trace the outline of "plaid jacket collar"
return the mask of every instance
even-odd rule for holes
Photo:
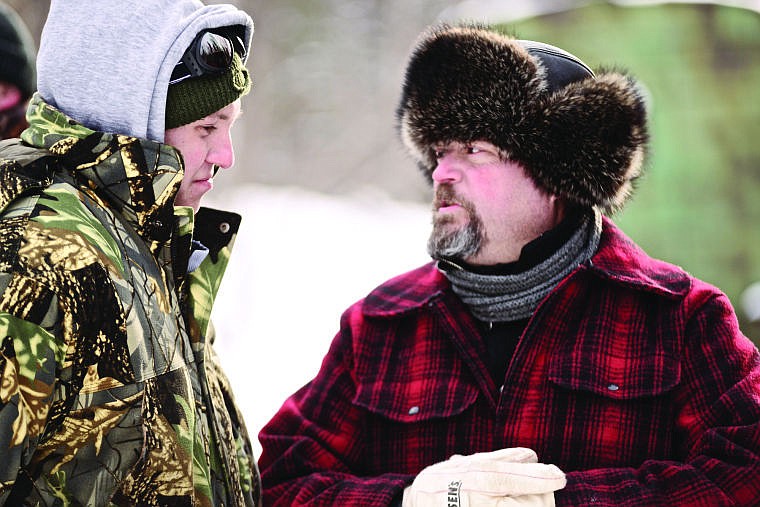
[[[603,229],[599,247],[596,253],[588,263],[578,269],[586,269],[600,277],[630,288],[650,292],[672,300],[684,298],[691,287],[691,279],[683,270],[665,262],[651,258],[627,236],[607,217],[603,217]],[[431,262],[415,270],[392,279],[371,292],[364,301],[363,312],[368,317],[388,317],[415,310],[430,303],[450,289],[450,282],[438,270],[435,263]]]

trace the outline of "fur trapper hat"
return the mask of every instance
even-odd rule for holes
[[[442,24],[431,28],[422,35],[410,57],[397,113],[398,126],[402,140],[422,170],[430,177],[436,165],[433,147],[436,143],[487,141],[498,147],[505,157],[522,164],[539,187],[550,193],[582,205],[599,207],[609,213],[619,209],[630,195],[634,181],[641,173],[648,139],[646,106],[642,91],[633,79],[619,72],[601,72],[596,75],[578,58],[558,48],[537,42],[518,40],[478,25],[453,26]]]

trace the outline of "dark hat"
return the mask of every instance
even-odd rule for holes
[[[236,53],[233,57],[232,64],[228,70],[218,75],[194,77],[168,86],[165,119],[166,130],[191,123],[209,115],[249,93],[251,86],[250,73],[245,67],[240,57]]]
[[[427,30],[418,41],[408,64],[397,114],[398,126],[404,143],[423,171],[430,177],[436,166],[433,146],[440,142],[485,140],[495,145],[510,159],[521,163],[539,186],[550,193],[580,204],[613,211],[622,206],[632,190],[633,182],[641,173],[648,140],[646,104],[642,93],[634,79],[619,72],[603,72],[596,75],[580,59],[565,51],[543,43],[515,39],[481,26],[473,25],[452,26],[443,24]]]
[[[36,89],[35,59],[36,51],[33,39],[29,30],[17,13],[4,3],[0,3],[0,80],[16,85],[20,89],[24,100],[28,99]]]

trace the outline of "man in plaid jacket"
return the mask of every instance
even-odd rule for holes
[[[640,173],[648,139],[645,101],[635,79],[618,72],[593,73],[582,61],[561,49],[535,42],[516,40],[476,25],[435,26],[422,35],[409,61],[397,114],[402,140],[434,187],[433,229],[427,246],[434,262],[386,282],[344,313],[339,331],[316,378],[289,398],[259,436],[263,449],[260,464],[267,505],[509,506],[513,505],[686,506],[760,505],[760,357],[755,346],[741,333],[726,295],[672,265],[650,258],[606,217],[623,205]]]

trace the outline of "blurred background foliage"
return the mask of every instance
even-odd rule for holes
[[[401,148],[395,132],[394,115],[407,55],[421,29],[438,21],[474,20],[492,23],[521,38],[540,40],[569,50],[591,66],[628,70],[645,85],[652,107],[652,149],[647,171],[632,202],[614,219],[650,254],[676,264],[724,290],[737,307],[743,330],[760,344],[760,324],[749,323],[740,300],[744,289],[760,279],[760,16],[760,0],[735,1],[731,3],[666,3],[646,1],[498,0],[229,0],[252,14],[256,26],[250,66],[255,79],[254,91],[244,102],[245,115],[237,126],[237,166],[218,181],[218,191],[248,183],[297,186],[330,194],[358,194],[367,199],[386,197],[422,203],[429,201],[429,189]],[[50,0],[5,0],[20,13],[38,39]]]

